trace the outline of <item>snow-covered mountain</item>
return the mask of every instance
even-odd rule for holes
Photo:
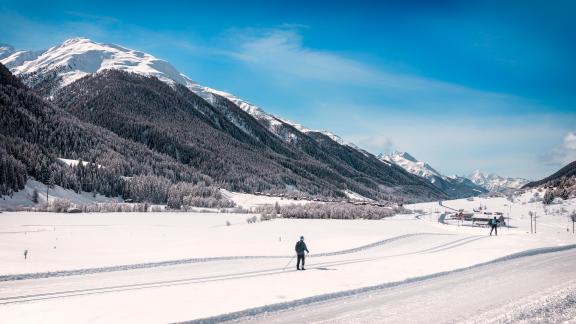
[[[0,44],[0,62],[21,78],[30,86],[49,84],[45,87],[47,96],[61,88],[87,75],[110,69],[121,70],[147,76],[152,76],[171,85],[181,84],[209,102],[214,102],[214,95],[224,97],[252,116],[268,128],[271,132],[287,142],[297,142],[300,135],[314,132],[324,134],[340,144],[356,149],[367,155],[355,145],[344,141],[332,132],[311,130],[300,125],[278,117],[266,112],[261,108],[230,93],[204,86],[199,84],[180,72],[169,63],[146,53],[112,44],[102,44],[83,37],[77,37],[65,41],[61,44],[44,51],[15,51],[12,46]]]
[[[72,38],[59,45],[52,47],[45,51],[18,51],[2,59],[1,63],[10,69],[13,73],[24,77],[43,74],[56,73],[59,78],[58,86],[62,87],[88,74],[94,73],[108,69],[117,69],[149,76],[154,76],[165,82],[183,84],[191,88],[195,86],[194,82],[179,72],[167,62],[156,58],[148,54],[115,45],[98,43],[85,38]]]
[[[466,177],[476,184],[483,187],[489,191],[500,192],[512,189],[518,189],[530,182],[528,180],[521,178],[505,178],[492,173],[488,174],[485,174],[478,170]]]
[[[381,154],[378,156],[380,160],[396,165],[411,173],[424,178],[437,187],[445,192],[452,197],[457,198],[475,196],[487,192],[484,188],[474,183],[467,178],[454,175],[455,176],[447,176],[443,175],[427,163],[425,162],[419,161],[407,152],[394,152],[391,154]]]
[[[329,132],[312,130],[268,113],[259,107],[228,93],[198,84],[168,63],[149,54],[116,45],[98,43],[85,38],[74,38],[46,50],[34,52],[17,50],[5,45],[0,63],[10,70],[2,72],[10,77],[14,74],[29,88],[30,95],[40,95],[66,114],[72,114],[83,122],[97,125],[113,132],[128,140],[137,142],[185,163],[196,161],[200,172],[231,186],[241,183],[244,187],[237,189],[248,191],[263,188],[283,191],[285,185],[297,183],[301,191],[314,192],[320,190],[328,195],[338,195],[343,184],[350,190],[372,199],[400,197],[417,201],[424,199],[446,199],[446,194],[420,177],[415,176],[398,167],[382,163],[373,155]],[[241,182],[236,179],[253,177],[255,182]],[[233,171],[225,173],[217,172],[215,166]],[[149,100],[141,102],[141,97],[153,93]],[[123,127],[126,120],[131,122],[130,127]],[[236,169],[236,161],[240,156],[242,160]],[[185,128],[193,124],[195,131]],[[161,110],[171,111],[168,117]],[[165,132],[176,128],[178,132]]]

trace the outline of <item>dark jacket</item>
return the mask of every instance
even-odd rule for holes
[[[309,252],[306,245],[304,241],[301,240],[296,243],[295,250],[297,254],[302,255],[305,253],[303,252]]]

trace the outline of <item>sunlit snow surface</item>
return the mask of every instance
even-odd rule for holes
[[[0,323],[59,322],[175,322],[216,316],[275,304],[286,305],[299,300],[314,300],[329,294],[397,282],[471,266],[529,250],[544,248],[561,248],[576,243],[566,212],[576,209],[575,200],[549,206],[546,214],[542,203],[528,203],[534,192],[529,192],[512,203],[503,198],[445,201],[444,205],[465,210],[485,206],[490,211],[510,212],[512,228],[500,228],[498,237],[490,237],[486,228],[459,226],[454,222],[437,223],[443,208],[434,202],[407,206],[420,212],[377,221],[361,220],[310,220],[280,219],[252,224],[245,222],[252,214],[192,213],[115,213],[69,214],[6,212],[0,214],[0,293]],[[307,261],[307,272],[297,272],[292,258],[295,241],[304,235],[311,253]],[[505,298],[508,303],[528,296],[533,291],[518,291],[495,281],[493,298]],[[471,300],[451,299],[448,290],[442,302],[432,304],[449,312],[454,303],[462,303],[462,308],[471,309],[469,316],[480,316]],[[410,307],[402,318],[422,323],[419,307]],[[562,264],[546,263],[548,273],[563,279]],[[490,279],[488,270],[470,280],[479,287]],[[537,214],[537,234],[530,234],[529,210]],[[535,260],[517,258],[527,267],[536,267],[532,262],[543,263],[547,257]],[[460,293],[457,287],[464,285],[462,277],[451,277],[445,282],[458,282],[452,293]],[[549,293],[570,298],[571,291],[555,290]],[[572,249],[561,252],[561,257],[575,259]],[[417,291],[426,295],[434,293],[422,287]],[[514,276],[510,269],[503,266],[502,271]],[[24,260],[23,251],[29,250],[28,260]],[[252,205],[256,198],[245,197]],[[368,303],[366,311],[375,308]],[[549,295],[537,295],[543,300]]]

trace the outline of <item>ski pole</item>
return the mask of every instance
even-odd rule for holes
[[[296,256],[292,256],[292,257],[289,261],[285,266],[283,269],[284,271],[286,269],[295,257]]]

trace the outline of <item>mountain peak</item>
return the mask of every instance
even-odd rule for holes
[[[34,55],[26,54],[32,52],[21,52],[28,55],[20,55],[21,59],[8,57],[0,62],[9,66],[13,73],[23,76],[37,74],[44,74],[48,72],[54,72],[58,75],[60,82],[56,85],[56,89],[63,87],[86,75],[109,69],[116,69],[148,76],[154,76],[164,82],[172,84],[177,83],[190,87],[197,84],[176,70],[172,65],[149,54],[133,50],[116,45],[99,43],[85,37],[75,37],[66,40],[58,45]]]
[[[66,40],[61,44],[64,45],[68,45],[76,43],[95,43],[95,42],[88,38],[79,36],[80,37],[74,37]]]

